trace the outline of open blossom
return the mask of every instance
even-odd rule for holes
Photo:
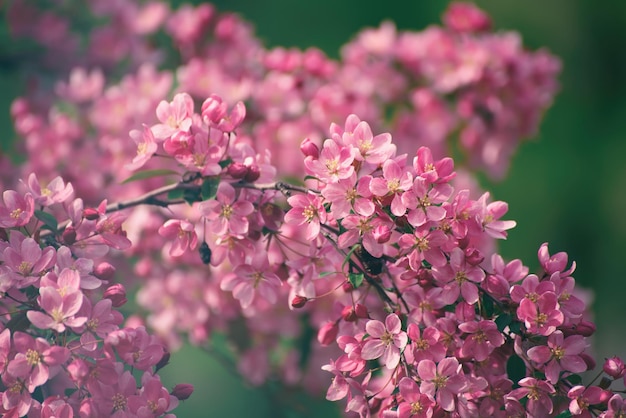
[[[578,335],[573,335],[565,338],[561,331],[556,331],[548,336],[547,345],[541,345],[530,348],[527,353],[529,358],[539,364],[545,364],[544,372],[547,380],[551,383],[556,384],[562,371],[579,373],[587,370],[587,365],[581,355],[587,346],[584,336]]]
[[[381,321],[375,320],[369,320],[366,325],[366,330],[369,336],[362,348],[362,359],[371,360],[382,357],[382,363],[389,369],[394,369],[398,364],[400,360],[400,354],[408,342],[407,334],[401,328],[402,324],[398,316],[394,314],[387,315],[384,325]]]
[[[311,157],[307,157],[304,162],[308,174],[313,176],[326,183],[335,183],[342,179],[346,179],[350,177],[354,171],[352,163],[354,160],[354,148],[347,146],[341,146],[331,139],[327,139],[324,143],[318,159],[315,159]]]
[[[396,146],[392,143],[392,139],[390,133],[382,133],[374,136],[368,123],[360,120],[352,130],[348,129],[348,125],[355,123],[359,119],[353,114],[348,116],[346,123],[346,130],[342,135],[344,144],[352,146],[358,150],[354,157],[359,161],[363,161],[376,166],[390,160],[396,154]]]
[[[34,199],[32,193],[27,193],[23,196],[13,190],[5,190],[3,193],[3,200],[4,204],[0,206],[0,228],[12,228],[26,225],[32,217],[35,209],[34,204]]]
[[[174,96],[172,102],[161,101],[156,110],[157,117],[161,123],[151,127],[154,138],[162,140],[167,139],[179,131],[186,132],[190,130],[192,123],[191,115],[193,114],[193,99],[187,93],[179,93]]]
[[[553,292],[545,292],[535,301],[526,297],[522,299],[517,310],[517,315],[520,320],[523,321],[528,331],[529,332],[545,336],[552,334],[558,326],[562,325],[564,321],[564,316],[560,309],[557,297]]]
[[[398,405],[398,418],[409,418],[413,417],[420,418],[428,418],[432,417],[435,404],[435,400],[429,395],[421,393],[418,384],[408,377],[403,377],[399,384],[400,392],[404,401]]]
[[[48,246],[42,250],[39,244],[33,238],[26,238],[22,235],[16,233],[11,235],[11,246],[6,248],[2,255],[3,262],[7,268],[6,278],[12,280],[17,288],[23,288],[36,283],[45,272],[54,266],[56,259],[56,253],[53,247]]]
[[[427,394],[435,398],[438,405],[446,411],[450,412],[455,409],[455,397],[464,391],[467,384],[466,380],[461,371],[461,366],[456,358],[452,357],[446,357],[436,364],[431,359],[424,359],[418,363],[417,371],[421,380],[420,389],[422,393]]]
[[[263,252],[257,252],[248,263],[238,265],[234,270],[232,274],[228,275],[222,280],[221,285],[222,290],[232,291],[235,298],[239,300],[243,309],[250,307],[254,300],[257,294],[265,300],[272,304],[276,302],[279,288],[283,284],[276,274],[271,271],[270,265],[267,254]]]
[[[247,217],[253,213],[254,207],[251,202],[244,200],[238,200],[236,196],[236,192],[233,186],[225,182],[220,182],[215,199],[211,199],[203,202],[199,205],[200,212],[208,221],[208,227],[211,232],[217,235],[223,235],[229,232],[235,234],[243,235],[248,232],[249,221]]]
[[[326,210],[323,205],[322,199],[318,196],[311,194],[299,194],[288,198],[288,203],[292,207],[285,215],[285,222],[296,225],[306,225],[306,231],[305,236],[307,240],[312,241],[319,235],[321,224],[326,222],[327,216]]]
[[[473,304],[478,301],[478,288],[476,284],[481,282],[485,278],[485,274],[483,270],[466,262],[464,251],[457,247],[451,251],[449,264],[442,267],[433,267],[433,275],[437,281],[444,284],[448,295],[448,302],[452,303],[457,300],[460,294],[468,303]]]
[[[459,325],[459,330],[468,334],[465,339],[460,351],[462,357],[472,357],[478,361],[483,361],[487,359],[494,349],[504,344],[504,337],[497,328],[495,322],[488,320],[483,320],[479,322],[466,322]]]
[[[158,147],[154,136],[150,127],[144,124],[143,131],[134,130],[130,131],[129,135],[137,145],[137,152],[131,163],[126,164],[125,167],[128,170],[136,170],[144,165],[155,153]]]
[[[69,183],[66,184],[60,176],[57,176],[46,185],[42,185],[39,181],[35,173],[31,173],[28,178],[28,186],[35,199],[35,203],[45,206],[49,206],[56,203],[62,203],[68,200],[72,196],[74,191],[72,185]]]
[[[169,254],[174,257],[178,257],[184,254],[187,249],[193,250],[196,248],[198,239],[194,229],[194,225],[190,222],[185,220],[179,220],[169,219],[158,229],[158,233],[165,238],[170,239],[170,247]]]
[[[227,104],[223,102],[222,98],[216,95],[212,95],[203,102],[201,110],[204,121],[211,126],[223,132],[233,132],[243,121],[245,119],[246,111],[245,105],[239,100],[229,114],[227,111]]]
[[[550,395],[554,394],[556,391],[553,385],[545,381],[530,377],[526,377],[519,381],[520,388],[512,390],[507,397],[519,400],[525,397],[527,398],[526,408],[530,417],[547,417],[552,413],[554,406]]]

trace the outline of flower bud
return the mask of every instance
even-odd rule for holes
[[[255,181],[260,178],[260,171],[259,167],[255,164],[248,166],[248,170],[244,178],[245,182],[251,183]]]
[[[337,336],[338,334],[339,328],[336,322],[330,322],[321,327],[318,333],[317,338],[319,343],[324,346],[327,346],[336,341]]]
[[[603,365],[604,372],[615,379],[623,377],[626,373],[624,362],[619,357],[615,356],[614,357],[606,359]]]
[[[464,249],[465,257],[466,262],[474,266],[476,266],[480,264],[484,259],[484,255],[477,249],[473,247],[468,247]]]
[[[185,400],[189,398],[193,392],[194,390],[194,386],[190,384],[177,384],[173,389],[171,393],[171,395],[176,397],[179,400]]]
[[[355,312],[358,318],[365,319],[369,318],[369,314],[367,308],[363,305],[359,303],[356,303],[354,309],[355,307]]]
[[[301,308],[305,306],[308,300],[309,299],[303,296],[296,295],[293,299],[291,303],[291,306],[294,308]]]
[[[353,306],[347,305],[342,309],[342,311],[341,315],[343,320],[347,322],[354,322],[358,319],[355,310]]]
[[[319,147],[309,138],[305,138],[302,142],[300,146],[301,151],[305,157],[311,157],[315,159],[319,159]]]
[[[491,28],[491,20],[487,14],[473,4],[457,2],[449,6],[448,10],[444,14],[443,20],[446,26],[454,31],[467,33],[487,31]]]
[[[240,162],[233,162],[233,163],[229,165],[227,170],[228,174],[234,178],[235,179],[242,179],[248,174],[249,168],[247,166]]]
[[[69,245],[71,245],[75,243],[77,234],[76,233],[76,229],[72,226],[68,226],[63,232],[62,236],[62,240],[64,244]]]
[[[391,236],[391,229],[386,225],[379,225],[374,228],[373,232],[373,236],[377,243],[382,244],[388,242]]]
[[[342,286],[343,291],[347,293],[351,292],[355,289],[354,288],[350,282],[346,281]]]
[[[586,353],[580,353],[579,355],[583,360],[587,366],[587,370],[592,370],[596,367],[596,363],[595,359]]]
[[[102,262],[94,269],[93,274],[98,278],[102,280],[111,280],[115,274],[116,268],[111,264],[106,262]]]
[[[100,218],[100,214],[97,209],[93,208],[85,208],[83,211],[83,217],[88,220],[93,221],[93,220],[97,220]]]
[[[104,299],[111,299],[113,307],[120,307],[124,305],[127,301],[125,287],[121,284],[115,284],[106,289],[103,295]]]

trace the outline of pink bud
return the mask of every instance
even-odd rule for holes
[[[67,366],[67,371],[71,379],[79,385],[82,385],[82,381],[88,376],[90,372],[90,368],[85,360],[76,358]]]
[[[474,266],[476,266],[480,264],[484,260],[484,256],[483,255],[478,249],[472,247],[468,247],[464,249],[465,257],[465,261]]]
[[[355,310],[353,306],[347,305],[342,309],[342,311],[341,315],[343,320],[347,322],[353,322],[357,320],[358,319]]]
[[[291,303],[291,306],[294,308],[301,308],[305,306],[308,300],[309,299],[303,296],[296,295],[293,299]]]
[[[311,158],[318,159],[319,157],[319,147],[309,138],[305,138],[302,142],[300,146],[300,149],[304,156],[309,157],[313,157]]]
[[[233,162],[233,163],[229,165],[227,170],[228,174],[234,178],[235,179],[243,179],[247,174],[249,170],[248,166],[244,165],[243,163],[237,162]]]
[[[127,301],[125,287],[121,284],[115,284],[107,288],[103,295],[104,299],[110,299],[112,302],[112,306],[116,307],[120,307],[124,305]]]
[[[111,280],[115,274],[116,268],[112,265],[106,262],[102,262],[94,269],[93,274],[98,278],[102,280]]]
[[[363,305],[359,303],[358,303],[356,304],[355,305],[355,312],[358,317],[362,319],[366,319],[369,318],[369,314],[367,308]]]
[[[330,322],[321,327],[318,333],[317,338],[319,343],[324,346],[327,346],[336,341],[337,336],[338,334],[339,328],[336,322]]]
[[[388,242],[391,236],[391,230],[389,226],[385,225],[379,225],[374,228],[373,232],[373,236],[377,243],[382,244]]]
[[[459,302],[455,309],[455,314],[459,321],[468,322],[473,321],[476,315],[475,311],[474,306],[466,302]]]
[[[177,399],[181,400],[185,400],[189,398],[193,392],[194,390],[194,386],[190,384],[177,384],[173,389],[171,393],[171,395],[176,397]]]
[[[63,232],[62,236],[62,240],[64,244],[69,245],[71,245],[75,243],[77,234],[76,233],[76,229],[72,226],[68,226]]]
[[[443,20],[446,26],[451,29],[458,32],[480,32],[489,30],[491,27],[491,21],[488,15],[476,6],[472,4],[461,2],[452,3],[444,15]]]
[[[259,168],[256,164],[252,164],[254,165],[248,166],[248,171],[244,178],[245,182],[251,183],[259,179],[261,173]]]
[[[592,370],[596,367],[596,363],[595,359],[588,354],[586,353],[580,353],[579,355],[583,360],[587,366],[587,370]]]
[[[83,211],[83,217],[88,220],[98,220],[100,216],[100,214],[97,209],[93,208],[85,208]]]
[[[603,368],[604,372],[615,379],[623,377],[626,373],[625,365],[620,357],[614,356],[614,357],[606,359],[604,363]]]

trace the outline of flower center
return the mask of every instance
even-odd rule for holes
[[[92,332],[95,332],[99,324],[99,320],[96,318],[92,318],[94,319],[90,319],[86,324],[88,330]]]
[[[415,341],[415,345],[418,350],[427,350],[430,346],[429,342],[427,340],[423,339],[420,339]]]
[[[10,214],[10,217],[14,219],[18,219],[21,215],[23,212],[23,210],[18,208],[18,209],[13,210]]]
[[[417,401],[410,404],[411,406],[411,414],[414,415],[419,413],[422,412],[423,408],[423,405],[418,401]]]
[[[119,393],[117,393],[112,397],[113,405],[113,410],[116,411],[124,410],[126,408],[127,400],[125,396]]]
[[[381,339],[385,345],[389,345],[393,343],[393,337],[388,331],[384,331],[386,332],[381,336]]]
[[[40,356],[39,352],[36,351],[31,349],[27,349],[26,356],[27,362],[29,366],[33,366],[37,365],[40,361]]]
[[[454,281],[455,280],[460,286],[463,282],[467,281],[467,277],[465,272],[463,271],[458,271],[460,272],[456,272]]]
[[[437,374],[435,378],[432,381],[436,388],[442,388],[446,386],[448,378],[447,376],[444,376]]]
[[[565,354],[565,350],[561,347],[554,347],[556,348],[551,348],[551,352],[553,356],[556,360],[561,360]]]
[[[430,248],[428,239],[424,237],[417,237],[416,240],[416,244],[418,249],[423,252],[426,251],[428,251]]]
[[[303,210],[302,214],[305,218],[307,222],[310,222],[315,218],[317,210],[312,206],[308,206]]]
[[[233,213],[233,209],[231,205],[227,204],[224,204],[222,208],[221,215],[226,219],[230,219]]]
[[[546,323],[548,319],[548,318],[547,314],[543,313],[539,313],[537,317],[536,321],[538,325],[542,325]]]
[[[486,336],[482,330],[478,330],[477,332],[473,334],[472,339],[477,343],[483,343],[487,340]]]
[[[19,266],[18,269],[18,270],[21,274],[25,276],[29,274],[31,271],[33,264],[26,261],[22,261]]]

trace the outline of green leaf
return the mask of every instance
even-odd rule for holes
[[[346,255],[342,264],[342,269],[349,261],[353,253],[359,248],[360,248],[360,245],[354,245]]]
[[[220,180],[219,176],[215,177],[206,177],[201,187],[201,197],[203,201],[212,199],[216,196]]]
[[[122,184],[126,184],[135,181],[142,180],[150,178],[159,177],[170,175],[180,175],[179,173],[173,170],[165,169],[156,169],[152,170],[146,170],[137,172],[130,177],[123,181]]]
[[[521,322],[517,321],[512,321],[510,325],[509,324],[509,328],[512,333],[520,335],[521,333]]]
[[[337,272],[331,271],[327,272],[320,272],[318,275],[319,278],[322,278],[330,275],[337,274]]]
[[[198,188],[192,188],[188,189],[185,189],[183,194],[183,198],[187,203],[191,205],[195,202],[199,202],[203,200],[201,198],[200,189]]]
[[[218,163],[219,164],[221,168],[225,168],[229,166],[233,161],[231,158],[227,158],[226,160],[223,160]]]
[[[506,367],[508,377],[513,381],[516,386],[518,382],[522,379],[526,377],[526,366],[522,359],[514,354],[508,359]]]
[[[35,217],[41,221],[46,226],[51,230],[56,233],[58,227],[58,223],[56,219],[53,215],[46,212],[44,212],[40,210],[35,210],[34,213]]]
[[[349,273],[349,278],[348,276],[349,281],[355,290],[357,288],[362,284],[364,279],[364,275],[361,273]]]
[[[505,328],[511,324],[512,320],[512,318],[510,314],[503,314],[498,316],[495,320],[495,324],[496,324],[499,331],[503,332]]]
[[[167,196],[168,198],[168,200],[175,200],[182,199],[184,196],[184,189],[180,188],[182,189],[175,189],[169,192]]]

